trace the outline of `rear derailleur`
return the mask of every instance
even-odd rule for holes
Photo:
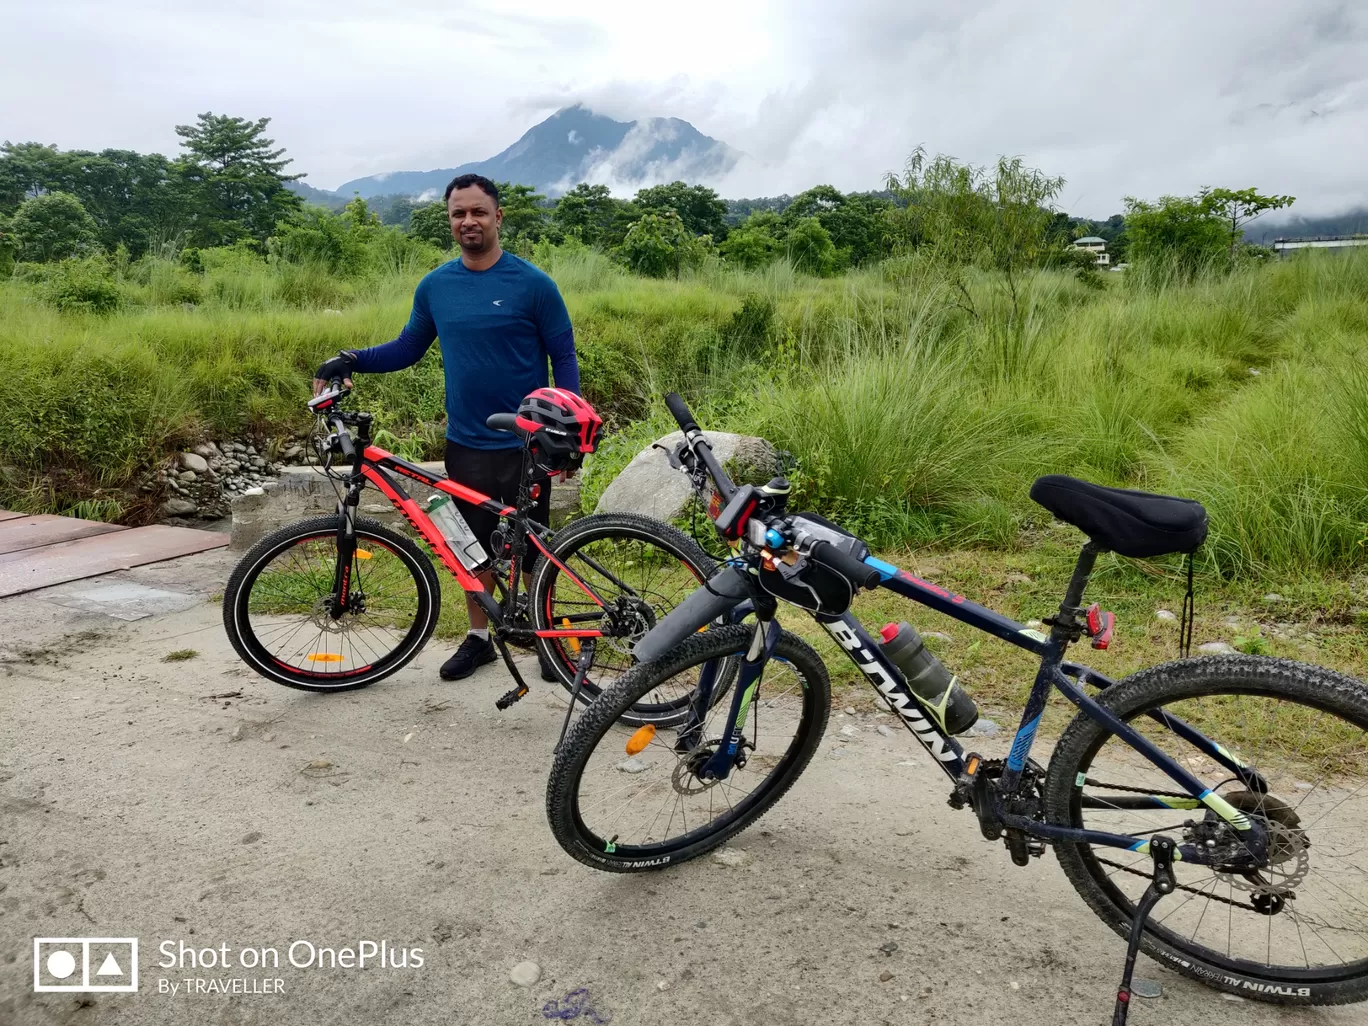
[[[1004,794],[1000,788],[1000,779],[1005,768],[1004,760],[983,758],[974,752],[965,757],[965,771],[958,779],[948,802],[952,808],[961,809],[967,805],[976,813],[982,835],[989,840],[1003,839],[1014,863],[1019,866],[1027,866],[1031,858],[1043,855],[1046,847],[1045,839],[1030,834],[1018,827],[1007,825],[1003,818],[1025,819],[1035,822],[1043,822],[1043,788],[1044,770],[1031,759],[1023,768],[1014,791]]]

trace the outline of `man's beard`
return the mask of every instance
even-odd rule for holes
[[[493,237],[482,231],[477,236],[472,237],[460,232],[457,239],[458,244],[462,251],[475,255],[482,254],[489,251],[493,244]]]

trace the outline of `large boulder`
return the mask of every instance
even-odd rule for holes
[[[668,521],[681,514],[687,506],[691,493],[691,484],[687,474],[671,467],[664,451],[655,446],[664,446],[671,449],[684,439],[681,432],[676,432],[661,438],[637,455],[607,487],[598,501],[595,512],[630,512]],[[724,432],[706,431],[706,435],[714,454],[723,465],[730,465],[739,476],[764,480],[773,476],[777,453],[770,443],[761,438]]]

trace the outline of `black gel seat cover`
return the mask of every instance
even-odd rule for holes
[[[1138,491],[1105,487],[1063,475],[1047,475],[1037,479],[1030,488],[1030,497],[1061,520],[1080,529],[1097,545],[1126,557],[1141,558],[1194,550],[1205,540],[1208,530],[1207,513],[1201,504],[1193,500]]]

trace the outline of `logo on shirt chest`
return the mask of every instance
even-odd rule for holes
[[[496,306],[501,306],[505,300],[500,299],[492,301],[492,304]]]

